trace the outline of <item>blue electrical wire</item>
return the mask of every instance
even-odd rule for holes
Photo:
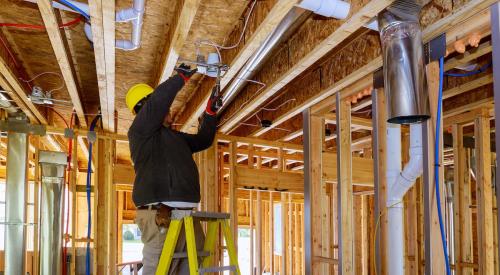
[[[88,14],[81,9],[77,7],[77,6],[66,0],[57,0],[66,6],[81,14],[83,16],[84,16],[87,21],[90,21],[90,17],[89,14]]]
[[[441,115],[442,103],[443,89],[444,67],[444,57],[441,57],[439,61],[439,90],[438,97],[437,116],[435,136],[435,162],[434,166],[435,186],[435,190],[437,201],[437,206],[439,222],[441,235],[447,275],[451,275],[451,270],[448,256],[447,243],[445,233],[441,207],[441,203],[439,187],[439,153],[440,129]]]
[[[88,158],[87,173],[87,177],[86,192],[87,196],[88,218],[87,234],[86,255],[86,275],[90,275],[90,248],[91,226],[91,189],[91,185],[92,163],[92,151],[93,143],[89,140]],[[90,126],[89,131],[94,131],[96,125],[101,116],[102,115],[97,115],[92,121]]]
[[[460,74],[458,73],[450,73],[446,72],[443,74],[447,76],[458,77],[465,77],[475,75],[483,72],[487,70],[492,64],[493,63],[488,63],[477,70]]]

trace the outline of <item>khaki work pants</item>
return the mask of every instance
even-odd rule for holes
[[[137,210],[135,222],[138,226],[141,232],[141,239],[144,245],[143,250],[143,262],[142,275],[154,275],[155,273],[164,244],[168,228],[159,227],[156,223],[156,218],[157,210],[153,209],[147,209],[143,210]],[[188,275],[189,271],[188,258],[182,259],[173,259],[168,275],[176,274],[183,275]],[[194,220],[195,237],[198,251],[203,250],[204,240],[204,233],[199,220]],[[175,251],[178,252],[185,252],[186,250],[185,230],[183,225],[178,239]]]

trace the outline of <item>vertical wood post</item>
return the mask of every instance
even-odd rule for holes
[[[387,274],[387,263],[385,257],[382,257],[385,253],[387,246],[387,231],[388,223],[386,215],[382,215],[386,205],[386,195],[387,191],[386,170],[387,146],[386,141],[387,121],[387,114],[385,98],[383,89],[377,89],[372,92],[372,110],[373,116],[372,120],[373,126],[373,152],[375,196],[375,204],[374,223],[376,228],[378,224],[378,228],[376,236],[375,253],[375,264],[376,274]]]
[[[271,274],[274,274],[275,270],[274,253],[274,207],[273,192],[269,192],[269,215],[268,219],[269,223],[269,242],[270,266],[270,270]]]
[[[340,224],[339,251],[339,273],[344,275],[355,274],[354,266],[353,235],[353,210],[352,163],[351,140],[351,106],[349,101],[345,100],[341,100],[340,93],[337,93],[337,146],[337,163],[339,215]]]
[[[472,227],[472,218],[470,206],[471,204],[471,186],[469,172],[469,168],[466,156],[466,151],[463,145],[463,127],[454,123],[452,126],[453,143],[454,165],[454,214],[454,233],[455,241],[453,245],[455,246],[455,274],[460,275],[472,275],[474,272],[473,268],[461,265],[463,263],[473,263],[473,250]]]
[[[230,167],[229,184],[229,210],[231,218],[230,225],[232,230],[233,238],[235,243],[236,251],[238,251],[237,247],[238,245],[238,218],[237,203],[236,176],[237,154],[237,146],[236,142],[232,141],[229,145],[229,163]]]
[[[425,270],[426,274],[445,274],[446,270],[444,254],[439,225],[435,187],[434,173],[435,161],[434,157],[435,129],[437,118],[438,91],[439,87],[439,63],[435,61],[427,65],[427,77],[431,115],[431,119],[426,121],[423,125],[423,143],[424,165],[423,181],[424,183],[424,213],[425,243]],[[440,191],[441,209],[445,209],[444,187],[444,170],[442,165],[443,152],[442,148],[443,136],[442,128],[440,129],[438,145],[440,149],[439,160],[440,167],[439,172],[439,185]]]
[[[490,128],[489,119],[483,115],[475,119],[475,139],[476,161],[476,169],[477,173],[476,177],[477,203],[478,240],[479,262],[479,274],[494,274],[494,262],[493,211],[493,192],[491,184],[491,170],[490,137]]]
[[[288,225],[287,227],[288,215],[287,194],[283,192],[281,194],[281,234],[282,238],[281,253],[280,274],[289,274],[289,270],[287,270],[287,260],[290,255],[288,253],[287,249],[288,241],[288,237],[287,230],[289,230]]]
[[[321,199],[318,199],[323,192],[322,167],[322,155],[324,139],[324,118],[311,115],[310,110],[306,109],[303,113],[304,133],[304,209],[303,213],[304,225],[304,266],[305,274],[311,274],[315,275],[320,273],[319,263],[314,261],[314,257],[322,255],[321,223],[322,219]]]
[[[262,274],[262,242],[263,238],[262,233],[262,205],[261,192],[257,190],[256,195],[256,249],[255,247],[256,254],[256,267],[255,274]]]

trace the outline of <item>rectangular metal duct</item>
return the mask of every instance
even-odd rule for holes
[[[430,111],[425,69],[424,64],[424,55],[421,28],[419,22],[419,14],[422,7],[413,0],[398,0],[378,15],[378,20],[383,52],[384,75],[385,91],[388,108],[388,122],[392,123],[403,124],[422,122],[430,117]]]
[[[62,221],[64,174],[67,161],[67,157],[65,153],[60,152],[40,151],[39,156],[39,163],[41,166],[42,181],[41,188],[41,206],[40,235],[41,240],[40,249],[40,275],[57,275],[62,273]]]
[[[28,145],[28,134],[20,133],[8,132],[8,142],[6,188],[5,237],[5,275],[15,275],[24,274],[25,266],[25,249],[26,245],[25,234],[25,211],[27,175]]]

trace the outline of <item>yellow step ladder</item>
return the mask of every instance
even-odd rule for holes
[[[173,210],[171,216],[171,220],[156,272],[156,275],[166,275],[170,267],[173,258],[186,258],[186,253],[181,252],[175,253],[175,249],[183,222],[185,228],[187,255],[189,265],[190,275],[194,275],[227,271],[232,271],[234,274],[241,275],[238,264],[237,255],[229,224],[230,215],[227,213],[205,212],[200,212],[192,210]],[[215,249],[219,226],[222,228],[230,261],[230,266],[209,267],[215,254]],[[197,252],[194,228],[194,218],[207,223],[207,230],[204,244],[203,251]],[[203,257],[201,268],[198,262],[198,257]]]

